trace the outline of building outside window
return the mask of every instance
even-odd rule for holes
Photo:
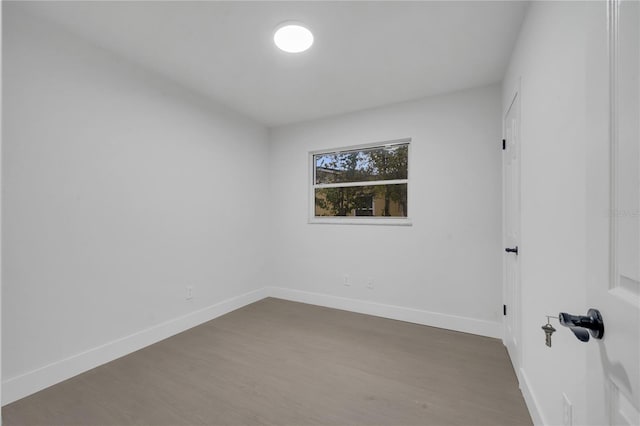
[[[312,178],[311,188],[313,203],[310,222],[326,223],[395,223],[391,221],[380,220],[372,222],[373,219],[396,219],[396,224],[408,224],[408,188],[409,138],[404,140],[326,151],[311,152]],[[346,218],[360,218],[355,220]]]

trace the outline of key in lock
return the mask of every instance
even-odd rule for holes
[[[551,342],[551,338],[552,334],[557,330],[549,323],[549,317],[548,320],[547,324],[546,324],[541,327],[542,329],[545,333],[545,342],[548,347],[552,346]]]

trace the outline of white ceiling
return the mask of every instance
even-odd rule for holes
[[[430,2],[366,1],[204,2],[192,1],[100,2],[53,2],[23,2],[22,7],[58,23],[99,45],[166,76],[268,126],[274,126],[339,114],[466,88],[491,84],[501,80],[525,12],[527,3],[512,1]],[[313,31],[316,41],[309,51],[296,55],[283,53],[273,45],[272,34],[277,25],[288,20],[302,21]]]

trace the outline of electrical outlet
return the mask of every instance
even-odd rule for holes
[[[187,286],[186,288],[185,299],[187,300],[191,300],[193,297],[193,287],[191,286]]]
[[[344,286],[350,286],[351,284],[350,276],[346,274],[345,274],[343,278],[343,282]]]
[[[374,289],[374,279],[372,278],[368,278],[367,280],[366,287],[369,289]]]
[[[564,392],[562,395],[563,399],[563,425],[566,426],[571,426],[573,425],[572,414],[572,405],[567,396]]]

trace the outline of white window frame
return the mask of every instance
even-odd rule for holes
[[[382,217],[360,216],[323,216],[319,217],[315,216],[315,189],[336,187],[367,186],[394,184],[407,184],[407,204],[412,212],[411,198],[412,199],[409,181],[411,180],[411,138],[403,138],[401,139],[325,149],[310,151],[308,156],[309,160],[309,208],[308,206],[309,216],[308,223],[313,224],[368,225],[388,225],[411,226],[412,224],[410,217]],[[407,179],[385,180],[376,181],[356,182],[325,184],[316,184],[315,177],[315,166],[314,155],[323,154],[354,150],[390,146],[400,144],[408,144],[407,175]]]

